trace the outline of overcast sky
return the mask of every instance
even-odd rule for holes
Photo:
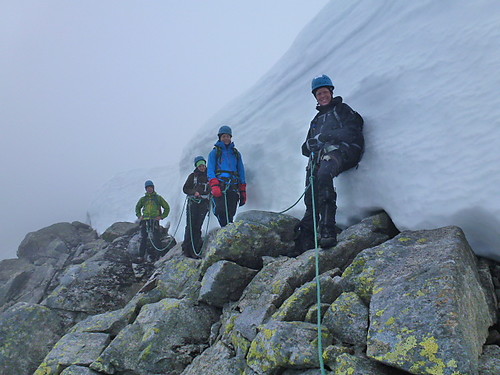
[[[26,233],[60,221],[85,221],[85,212],[97,189],[117,172],[168,164],[170,155],[181,151],[199,127],[229,101],[251,87],[285,53],[304,26],[321,10],[328,0],[256,0],[240,2],[232,0],[196,1],[129,1],[0,0],[0,123],[1,129],[0,148],[1,164],[0,205],[2,212],[0,222],[0,259],[14,257],[17,247]]]

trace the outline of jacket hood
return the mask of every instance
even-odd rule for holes
[[[228,145],[226,146],[223,141],[218,140],[214,145],[214,146],[219,147],[223,149],[231,149],[235,147],[234,144],[234,142],[232,142]]]

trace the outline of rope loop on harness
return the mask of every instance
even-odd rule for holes
[[[159,248],[155,245],[153,235],[154,230],[154,226],[151,225],[151,219],[147,221],[146,222],[146,229],[148,237],[153,248],[159,252],[164,252],[162,251],[168,250],[167,249],[175,239],[175,236],[179,227],[185,207],[187,203],[188,199],[187,196],[184,202],[178,222],[173,234],[172,233],[171,238],[170,240],[164,248]]]

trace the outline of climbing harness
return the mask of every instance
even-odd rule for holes
[[[153,234],[154,232],[154,223],[152,226],[151,223],[152,219],[146,221],[146,229],[148,237],[153,248],[159,252],[164,252],[162,251],[168,250],[167,249],[175,239],[175,236],[179,227],[185,207],[187,202],[187,197],[184,202],[184,204],[180,214],[178,222],[173,234],[172,233],[171,238],[170,240],[164,248],[159,248],[155,245],[154,240]]]

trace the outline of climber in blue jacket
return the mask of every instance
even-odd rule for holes
[[[214,213],[218,220],[221,228],[232,222],[238,206],[243,206],[246,202],[246,183],[244,166],[241,155],[232,142],[232,131],[230,127],[225,125],[220,127],[218,134],[218,139],[208,157],[208,162],[207,173],[212,196],[212,201],[214,205]]]

